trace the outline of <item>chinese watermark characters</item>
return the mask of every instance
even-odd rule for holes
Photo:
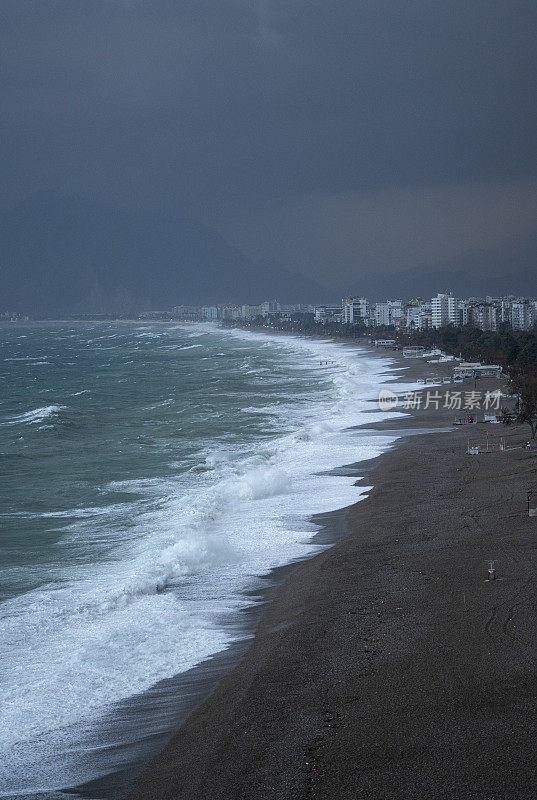
[[[442,409],[472,412],[483,410],[483,411],[500,410],[501,391],[499,389],[483,393],[476,391],[455,391],[447,390],[443,392],[436,390],[421,390],[405,392],[402,398],[398,398],[392,391],[384,389],[379,392],[379,407],[383,410],[390,410],[396,407],[401,399],[402,409],[408,410],[429,409],[437,410]]]

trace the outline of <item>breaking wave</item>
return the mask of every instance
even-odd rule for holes
[[[60,412],[66,409],[68,407],[61,405],[49,405],[26,412],[9,418],[3,423],[12,425],[19,424],[38,424],[50,419],[58,416]]]
[[[82,766],[75,756],[82,747],[79,732],[97,724],[114,703],[149,689],[158,681],[184,671],[228,645],[237,633],[227,624],[233,614],[253,600],[245,594],[259,586],[259,577],[273,568],[316,552],[320,546],[311,540],[318,528],[309,521],[312,514],[347,506],[367,493],[367,487],[355,487],[356,477],[326,474],[329,470],[378,455],[394,440],[374,434],[355,436],[350,428],[367,417],[373,421],[389,415],[370,411],[367,403],[390,378],[384,374],[390,360],[369,356],[334,343],[187,327],[175,326],[166,333],[180,343],[201,336],[197,359],[183,358],[196,372],[200,402],[181,406],[167,384],[158,402],[132,404],[148,417],[141,421],[151,432],[165,416],[167,438],[161,446],[164,454],[178,438],[177,415],[196,432],[188,457],[167,473],[147,474],[99,483],[99,503],[40,512],[40,517],[60,526],[62,535],[50,555],[46,582],[3,603],[0,634],[5,656],[1,658],[4,723],[0,726],[0,762],[4,763],[4,791],[50,790],[92,778],[91,765]],[[8,424],[33,424],[56,419],[67,407],[51,404],[10,418]],[[246,394],[234,390],[238,374],[247,382]],[[149,346],[163,335],[141,331]],[[135,421],[118,417],[128,434]],[[213,357],[226,354],[236,373],[227,376],[228,360]],[[219,367],[206,367],[209,356]],[[125,405],[124,417],[135,412]],[[58,783],[58,758],[62,783]]]

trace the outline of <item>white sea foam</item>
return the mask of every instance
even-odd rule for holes
[[[146,407],[144,410],[154,410],[158,408],[165,408],[173,405],[175,401],[174,398],[169,398],[164,400]]]
[[[66,406],[60,405],[50,405],[29,411],[19,415],[14,416],[5,420],[3,424],[8,424],[12,425],[19,424],[36,424],[41,423],[48,419],[56,417],[61,411],[66,409]]]
[[[9,362],[25,362],[23,361],[32,362],[40,362],[47,359],[47,356],[34,357],[28,356],[24,356],[22,357],[9,357],[4,359],[4,361]]]
[[[76,517],[61,543],[103,541],[109,545],[108,556],[97,563],[80,563],[75,572],[58,566],[50,571],[50,584],[4,603],[0,631],[2,645],[9,657],[2,661],[3,723],[0,727],[0,760],[4,765],[4,791],[15,793],[31,788],[45,790],[94,777],[75,761],[74,732],[98,721],[112,703],[147,689],[159,680],[185,670],[227,645],[232,634],[222,621],[247,602],[242,592],[255,586],[257,577],[274,567],[315,552],[319,548],[311,539],[317,528],[307,520],[313,514],[345,506],[361,498],[368,488],[354,486],[356,477],[323,474],[331,469],[379,455],[396,437],[351,431],[353,426],[366,420],[386,419],[390,414],[370,411],[368,400],[375,398],[381,385],[389,386],[395,375],[385,374],[391,360],[369,356],[333,343],[295,338],[270,337],[239,331],[220,334],[230,348],[248,346],[249,369],[256,370],[252,342],[266,348],[278,348],[281,376],[291,367],[296,381],[302,366],[310,376],[320,370],[327,389],[290,402],[271,403],[260,408],[244,406],[243,414],[269,414],[281,423],[278,431],[253,446],[210,441],[200,453],[197,468],[167,479],[153,478],[109,482],[102,494],[130,493],[133,502],[50,513],[49,517]],[[11,422],[39,422],[57,415],[64,406],[49,406],[12,418]],[[275,377],[264,372],[260,385],[274,385]],[[205,335],[207,328],[187,333],[189,337]],[[62,754],[61,779],[58,783],[58,754]],[[329,366],[318,367],[323,360],[335,361]]]

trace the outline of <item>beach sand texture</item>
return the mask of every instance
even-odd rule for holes
[[[537,519],[528,517],[526,491],[537,486],[537,450],[522,449],[528,434],[524,427],[474,425],[405,437],[396,448],[360,468],[366,484],[375,486],[368,497],[346,511],[347,534],[330,548],[293,569],[262,617],[251,647],[238,665],[221,680],[213,694],[195,711],[125,795],[128,800],[225,800],[338,799],[525,798],[537,797],[536,749],[537,721]],[[441,428],[452,424],[454,412],[426,409],[385,427]],[[505,437],[508,450],[473,456],[465,454],[470,428],[472,440],[496,442]],[[494,560],[497,580],[487,581],[488,560]]]

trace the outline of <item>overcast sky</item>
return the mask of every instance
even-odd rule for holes
[[[325,279],[332,273],[339,281],[375,269],[394,270],[453,255],[469,247],[494,247],[506,237],[530,231],[537,225],[537,2],[533,0],[330,0],[177,0],[170,2],[147,0],[2,0],[0,7],[2,161],[1,202],[4,207],[44,186],[122,206],[176,208],[216,226],[229,240],[256,256],[280,258],[286,265]]]

